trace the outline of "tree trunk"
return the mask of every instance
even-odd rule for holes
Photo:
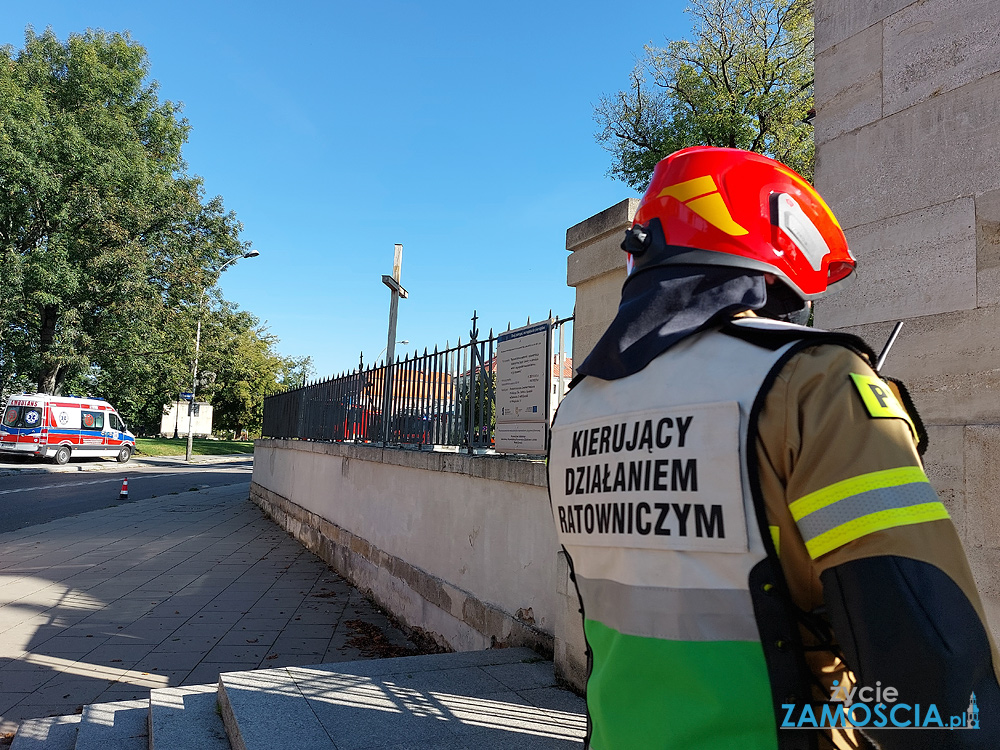
[[[49,355],[54,343],[56,325],[58,321],[58,308],[54,305],[43,306],[41,313],[41,324],[39,340],[39,351],[41,363],[38,375],[38,389],[40,393],[54,394],[57,387],[61,385],[65,375],[60,380],[59,373],[62,366]]]

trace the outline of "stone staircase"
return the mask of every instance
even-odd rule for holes
[[[81,715],[26,720],[20,725],[10,750],[287,750],[488,750],[506,748],[537,750],[567,750],[581,747],[586,725],[583,699],[555,684],[551,662],[540,659],[532,650],[519,648],[351,662],[221,674],[216,685],[153,689],[148,700],[87,705]]]

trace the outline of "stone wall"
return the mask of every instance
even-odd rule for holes
[[[560,630],[580,628],[577,598],[556,555],[558,547],[548,501],[544,463],[498,457],[380,448],[376,446],[284,440],[257,440],[250,498],[281,526],[406,625],[419,629],[443,646],[461,651],[501,646],[529,646],[544,654],[555,653],[559,674],[568,682],[582,689],[584,670],[583,654],[566,648]]]
[[[932,445],[926,459],[928,474],[949,509],[960,532],[996,632],[1000,627],[1000,528],[996,494],[1000,472],[995,456],[1000,452],[1000,180],[1000,30],[995,0],[816,0],[816,185],[843,225],[860,269],[853,287],[817,305],[816,325],[858,333],[879,350],[896,319],[907,321],[883,372],[906,381],[929,430]]]

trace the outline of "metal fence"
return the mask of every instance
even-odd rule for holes
[[[477,329],[472,328],[473,337],[468,343],[455,346],[396,359],[394,364],[368,367],[264,398],[263,437],[425,446],[438,445],[460,446],[469,450],[492,448],[494,444],[496,359],[497,337],[491,329],[488,338],[479,341]],[[564,335],[554,336],[559,380],[558,395],[563,393]],[[555,333],[561,334],[571,318],[554,320]]]

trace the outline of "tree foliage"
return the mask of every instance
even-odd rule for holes
[[[158,99],[157,84],[148,80],[149,62],[145,49],[126,34],[88,31],[61,41],[49,30],[37,35],[29,26],[23,49],[0,48],[0,289],[0,392],[26,387],[49,393],[95,393],[111,399],[136,424],[158,424],[161,407],[191,374],[196,322],[202,310],[202,293],[213,288],[220,268],[249,249],[240,236],[243,227],[219,197],[207,198],[201,177],[189,174],[182,152],[190,127],[178,104]],[[225,344],[235,357],[266,342],[267,355],[253,360],[269,376],[283,371],[272,365],[274,338],[260,333],[259,323],[227,308],[246,347]]]
[[[202,330],[205,356],[201,360],[201,370],[215,374],[211,384],[200,390],[200,398],[208,398],[214,406],[215,430],[259,435],[262,427],[264,397],[277,391],[284,384],[303,383],[312,373],[311,357],[284,357],[276,353],[277,337],[269,333],[257,317],[221,300],[218,308],[207,312]]]
[[[748,149],[776,158],[811,180],[814,160],[813,127],[805,122],[813,105],[813,0],[696,0],[688,11],[695,17],[692,40],[669,41],[664,49],[648,44],[631,75],[628,89],[601,98],[594,111],[600,129],[595,138],[614,156],[609,174],[640,190],[646,188],[656,162],[679,149],[697,144]]]

